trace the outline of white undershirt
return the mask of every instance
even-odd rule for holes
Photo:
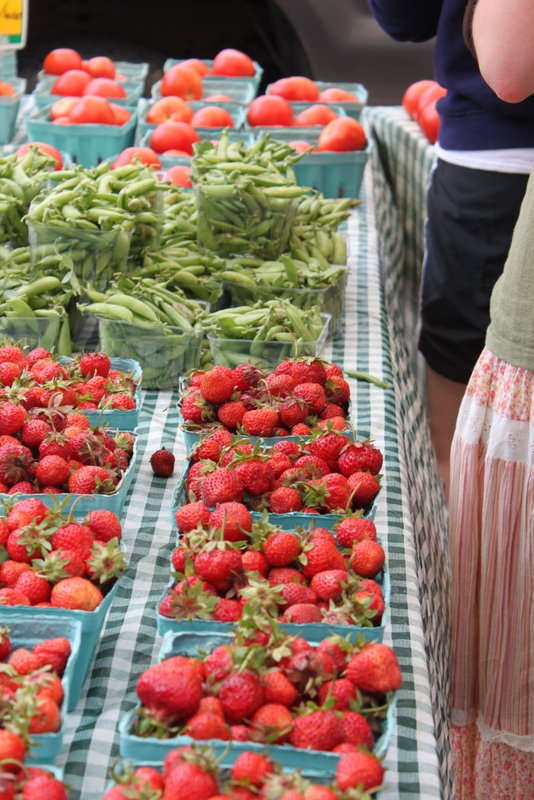
[[[516,148],[493,150],[461,151],[455,150],[445,150],[436,142],[435,149],[436,156],[440,159],[456,165],[470,168],[504,173],[529,174],[534,167],[534,148]]]

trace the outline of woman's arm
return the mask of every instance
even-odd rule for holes
[[[534,93],[534,0],[479,0],[476,6],[473,19],[473,39],[480,70],[484,79],[500,98],[506,102],[517,103]]]

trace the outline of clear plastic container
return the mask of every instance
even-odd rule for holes
[[[318,356],[323,352],[328,335],[330,322],[330,314],[321,313],[324,326],[317,340],[306,342],[297,340],[291,343],[275,341],[257,341],[253,340],[218,338],[213,333],[208,333],[209,344],[213,363],[233,368],[242,362],[250,361],[265,369],[273,369],[285,358],[305,355],[312,357]]]
[[[190,370],[198,367],[203,336],[203,329],[187,330],[183,328],[146,323],[130,323],[99,318],[100,344],[101,348],[109,357],[132,358],[140,364],[143,372],[143,389],[177,389],[180,376]]]
[[[131,233],[120,230],[103,231],[97,230],[93,231],[75,228],[56,227],[32,220],[30,208],[30,217],[27,222],[29,231],[30,253],[32,264],[37,264],[41,258],[50,252],[57,252],[62,256],[70,258],[75,275],[85,282],[89,281],[97,291],[105,290],[115,273],[126,273],[130,247]]]
[[[19,342],[25,347],[32,349],[43,347],[48,350],[55,348],[56,353],[61,328],[62,318],[59,314],[53,317],[32,317],[28,318],[14,317],[0,317],[0,339],[7,337],[12,340]]]

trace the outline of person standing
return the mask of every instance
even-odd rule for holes
[[[436,147],[437,160],[433,170],[427,197],[426,248],[422,274],[420,349],[426,361],[426,388],[430,428],[442,479],[448,494],[450,449],[459,407],[469,378],[482,349],[489,320],[489,301],[492,289],[503,268],[530,171],[534,165],[534,98],[530,97],[512,107],[498,97],[482,78],[476,61],[464,41],[462,29],[467,0],[368,0],[378,24],[397,41],[425,41],[435,37],[435,78],[448,92],[436,105],[441,119],[439,137]]]

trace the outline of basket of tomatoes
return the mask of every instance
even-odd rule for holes
[[[9,78],[4,80],[0,80],[0,145],[7,144],[13,138],[16,120],[21,99],[26,89],[26,80],[22,78]]]

